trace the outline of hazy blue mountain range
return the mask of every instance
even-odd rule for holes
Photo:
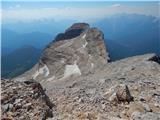
[[[16,49],[21,48],[23,46],[28,45],[33,46],[37,48],[41,49],[45,47],[47,43],[54,39],[55,38],[51,35],[47,33],[36,32],[26,33],[21,34],[13,31],[11,30],[6,29],[2,29],[2,55],[8,53],[12,52]]]
[[[147,53],[155,53],[160,54],[160,19],[152,16],[148,16],[135,14],[116,14],[118,15],[111,16],[95,22],[88,23],[98,28],[103,31],[105,38],[106,45],[110,55],[111,60],[116,60],[124,58],[131,56],[136,55]],[[43,20],[41,21],[34,21],[31,23],[25,23],[6,24],[2,25],[2,67],[2,73],[4,69],[11,70],[17,69],[17,66],[11,67],[14,63],[12,58],[16,57],[19,61],[17,63],[26,64],[29,58],[22,58],[21,55],[30,54],[31,51],[23,48],[23,46],[28,45],[36,48],[33,50],[38,57],[41,51],[35,52],[37,49],[42,49],[50,42],[55,38],[58,33],[63,33],[65,29],[73,23],[78,21],[65,20],[65,21],[56,22],[53,20]],[[32,57],[30,64],[27,70],[31,66],[38,60],[37,57]],[[8,61],[10,65],[3,65],[3,63],[7,63]],[[26,70],[17,70],[21,73]],[[20,56],[16,54],[20,51]],[[3,74],[4,76],[7,74]]]
[[[130,47],[124,45],[116,42],[114,40],[106,39],[105,40],[106,47],[109,53],[110,53],[109,56],[111,59],[111,61],[113,61],[124,58],[128,56],[132,56],[134,52],[134,50],[132,49],[130,49]]]
[[[42,51],[41,49],[37,49],[32,46],[24,46],[20,48],[15,50],[12,52],[6,55],[2,55],[1,59],[2,59],[1,63],[2,61],[1,71],[2,69],[1,75],[2,77],[9,78],[14,77],[21,74],[31,68],[38,60],[40,56]]]
[[[159,24],[160,20],[158,18],[151,16],[142,15],[136,14],[116,14],[118,15],[111,16],[99,21],[94,24],[95,25],[102,29],[104,32],[104,33],[106,36],[107,37],[115,39],[120,39],[127,35],[129,35],[138,32],[142,32],[146,30],[151,31],[152,28],[159,28],[160,26]],[[121,41],[123,40],[118,40]],[[129,41],[128,39],[127,41]]]
[[[142,54],[147,53],[155,53],[160,54],[160,30],[159,32],[160,26],[160,20],[154,17],[150,16],[141,15],[133,14],[121,14],[119,15],[113,16],[109,18],[107,18],[95,24],[104,32],[104,33],[106,40],[107,43],[106,43],[111,50],[116,47],[116,50],[110,52],[111,56],[115,56],[117,54],[121,53],[119,57],[117,56],[110,59],[115,60],[123,58],[130,56]],[[125,49],[127,49],[128,48],[127,54],[124,50]],[[107,39],[112,39],[108,41],[107,40]],[[117,49],[120,48],[122,49]]]
[[[52,34],[50,35],[54,36],[59,33],[64,31],[65,29],[66,28],[71,25],[75,22],[77,21],[69,20],[64,20],[56,21],[53,19],[45,19],[43,20],[37,20],[29,22],[20,22],[8,23],[2,24],[2,28],[4,28],[14,31],[18,33],[28,33],[38,31],[38,32]]]

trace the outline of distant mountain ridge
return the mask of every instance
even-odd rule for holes
[[[1,70],[1,77],[8,78],[12,78],[17,76],[18,75],[19,75],[28,70],[37,62],[41,54],[41,49],[34,48],[33,46],[24,46],[20,48],[15,50],[12,52],[6,55],[3,55],[1,58],[1,65],[2,63]]]
[[[124,48],[118,50],[112,53],[112,55],[117,54],[118,52],[122,53],[119,57],[113,58],[111,56],[111,60],[117,60],[122,58],[131,57],[129,56],[139,55],[147,53],[155,53],[160,54],[160,35],[159,37],[160,31],[160,18],[155,18],[157,17],[143,15],[135,14],[120,14],[109,17],[108,17],[94,24],[94,26],[96,26],[100,28],[104,33],[106,40],[108,39],[113,40],[107,44],[112,47],[112,43],[116,43],[118,45],[123,45],[119,47],[121,47],[124,46]],[[125,52],[123,55],[123,50],[125,49],[125,45],[126,47],[130,49],[127,54]],[[115,48],[114,44],[113,47],[114,48]]]
[[[159,45],[160,47],[160,39],[159,35],[160,23],[160,19],[156,17],[137,14],[115,14],[117,15],[110,16],[92,23],[91,22],[91,26],[94,26],[100,28],[103,32],[105,36],[105,39],[109,39],[113,41],[114,43],[119,44],[130,47],[131,51],[133,51],[130,55],[132,56],[146,53],[150,53],[154,52],[160,54]],[[2,25],[2,28],[9,28],[9,26],[13,29],[11,29],[14,33],[14,30],[19,32],[25,30],[25,32],[29,33],[31,34],[25,34],[16,40],[21,39],[26,41],[28,40],[29,45],[33,45],[32,46],[36,45],[39,47],[43,47],[53,40],[57,34],[61,32],[61,34],[66,27],[71,25],[74,21],[69,20],[61,21],[61,23],[56,22],[53,20],[45,20],[43,21],[34,21],[30,23],[23,24],[21,23],[13,25],[9,24],[10,25]],[[3,30],[2,33],[2,47],[7,47],[6,45],[12,44],[13,43],[5,42],[3,40]],[[130,57],[128,56],[122,55],[120,58]],[[33,30],[35,31],[39,31],[39,33],[34,33]],[[9,41],[5,38],[4,39],[5,41]],[[9,32],[7,34],[13,35]],[[18,41],[19,44],[22,41]],[[35,41],[40,41],[42,42],[37,42]],[[21,34],[22,33],[23,35],[23,32],[19,33]],[[41,36],[42,37],[37,37],[37,36]],[[27,40],[25,39],[23,38],[27,38]],[[18,45],[13,45],[16,46]]]
[[[54,37],[52,35],[44,33],[39,32],[23,33],[23,34],[15,32],[11,30],[7,29],[2,29],[2,48],[5,48],[3,49],[2,50],[2,55],[6,53],[7,50],[8,52],[7,48],[12,50],[9,51],[12,51],[20,48],[24,46],[33,46],[33,47],[41,49],[45,47],[47,43],[49,43]]]
[[[159,18],[153,17],[154,16],[149,16],[134,14],[119,14],[114,16],[106,17],[105,19],[97,21],[96,22],[91,24],[91,26],[95,26],[99,28],[103,31],[105,40],[106,46],[110,54],[110,60],[113,61],[137,55],[141,55],[147,53],[153,53],[160,54],[160,35],[159,37],[160,22]],[[26,45],[28,46],[32,46],[38,49],[43,49],[48,43],[52,43],[55,37],[55,41],[60,40],[70,39],[75,37],[79,35],[83,32],[79,29],[73,31],[70,29],[68,29],[72,31],[64,31],[65,27],[70,25],[71,21],[65,21],[64,23],[60,24],[54,24],[57,22],[53,21],[49,21],[45,20],[47,21],[41,21],[40,23],[36,22],[25,24],[27,25],[25,30],[29,32],[25,33],[22,32],[20,33],[14,31],[15,25],[11,26],[13,27],[12,30],[8,29],[5,29],[5,26],[3,26],[2,31],[2,56],[7,55],[12,52],[13,52],[17,49],[21,49],[22,47]],[[19,26],[17,26],[18,31],[22,30],[24,24],[19,24]],[[59,31],[61,31],[59,35],[55,36],[55,34]],[[33,32],[33,29],[38,31]],[[8,58],[9,57],[6,57],[6,62]],[[22,59],[27,62],[27,58],[26,60]],[[31,29],[30,31],[28,30]]]

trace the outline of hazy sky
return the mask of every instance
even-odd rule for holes
[[[95,2],[46,2],[42,1],[44,2],[2,2],[2,9],[1,7],[2,18],[3,22],[18,21],[24,21],[22,22],[29,21],[38,20],[49,19],[53,19],[56,21],[67,19],[76,20],[76,19],[80,20],[91,21],[104,18],[108,16],[117,14],[122,13],[134,13],[139,14],[150,15],[158,17],[160,16],[160,4],[157,0],[157,2],[123,2]]]

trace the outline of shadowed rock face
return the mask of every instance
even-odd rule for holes
[[[71,27],[66,30],[66,32],[70,32],[69,31],[78,29],[85,30],[89,28],[89,24],[85,23],[74,23]]]
[[[64,40],[72,39],[73,38],[78,36],[87,29],[89,28],[89,24],[83,23],[76,23],[74,24],[69,28],[64,32],[66,33],[61,33],[56,36],[55,41]]]
[[[153,56],[153,57],[149,59],[149,61],[153,61],[159,63],[160,65],[160,56],[157,55]]]

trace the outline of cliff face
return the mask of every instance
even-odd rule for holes
[[[75,24],[74,24],[69,28],[64,33],[57,35],[56,39],[46,47],[40,60],[38,64],[35,66],[31,76],[34,79],[40,80],[40,81],[45,79],[49,81],[53,81],[59,79],[65,79],[71,76],[82,76],[90,73],[94,73],[95,69],[99,68],[108,62],[109,59],[108,54],[105,47],[103,33],[99,30],[96,28],[90,28],[88,24],[82,23],[77,23]]]
[[[81,23],[77,23],[70,27],[65,32],[60,35],[62,37],[56,37],[56,41],[54,41],[48,45],[44,51],[42,56],[38,63],[29,71],[25,73],[25,74],[14,79],[14,81],[25,81],[32,78],[41,83],[44,88],[45,86],[47,95],[50,97],[51,101],[54,105],[52,113],[53,113],[53,120],[58,119],[85,120],[87,119],[92,120],[126,120],[130,119],[139,120],[143,120],[141,119],[149,120],[151,119],[156,120],[160,119],[160,100],[159,96],[160,86],[160,57],[153,54],[149,54],[127,58],[119,61],[113,62],[108,62],[109,59],[107,51],[104,44],[103,37],[103,33],[96,28],[90,28],[88,24]]]
[[[89,24],[85,23],[76,23],[74,24],[65,31],[65,33],[61,33],[56,36],[55,41],[64,40],[71,39],[78,36],[82,33],[87,29],[89,29]]]

